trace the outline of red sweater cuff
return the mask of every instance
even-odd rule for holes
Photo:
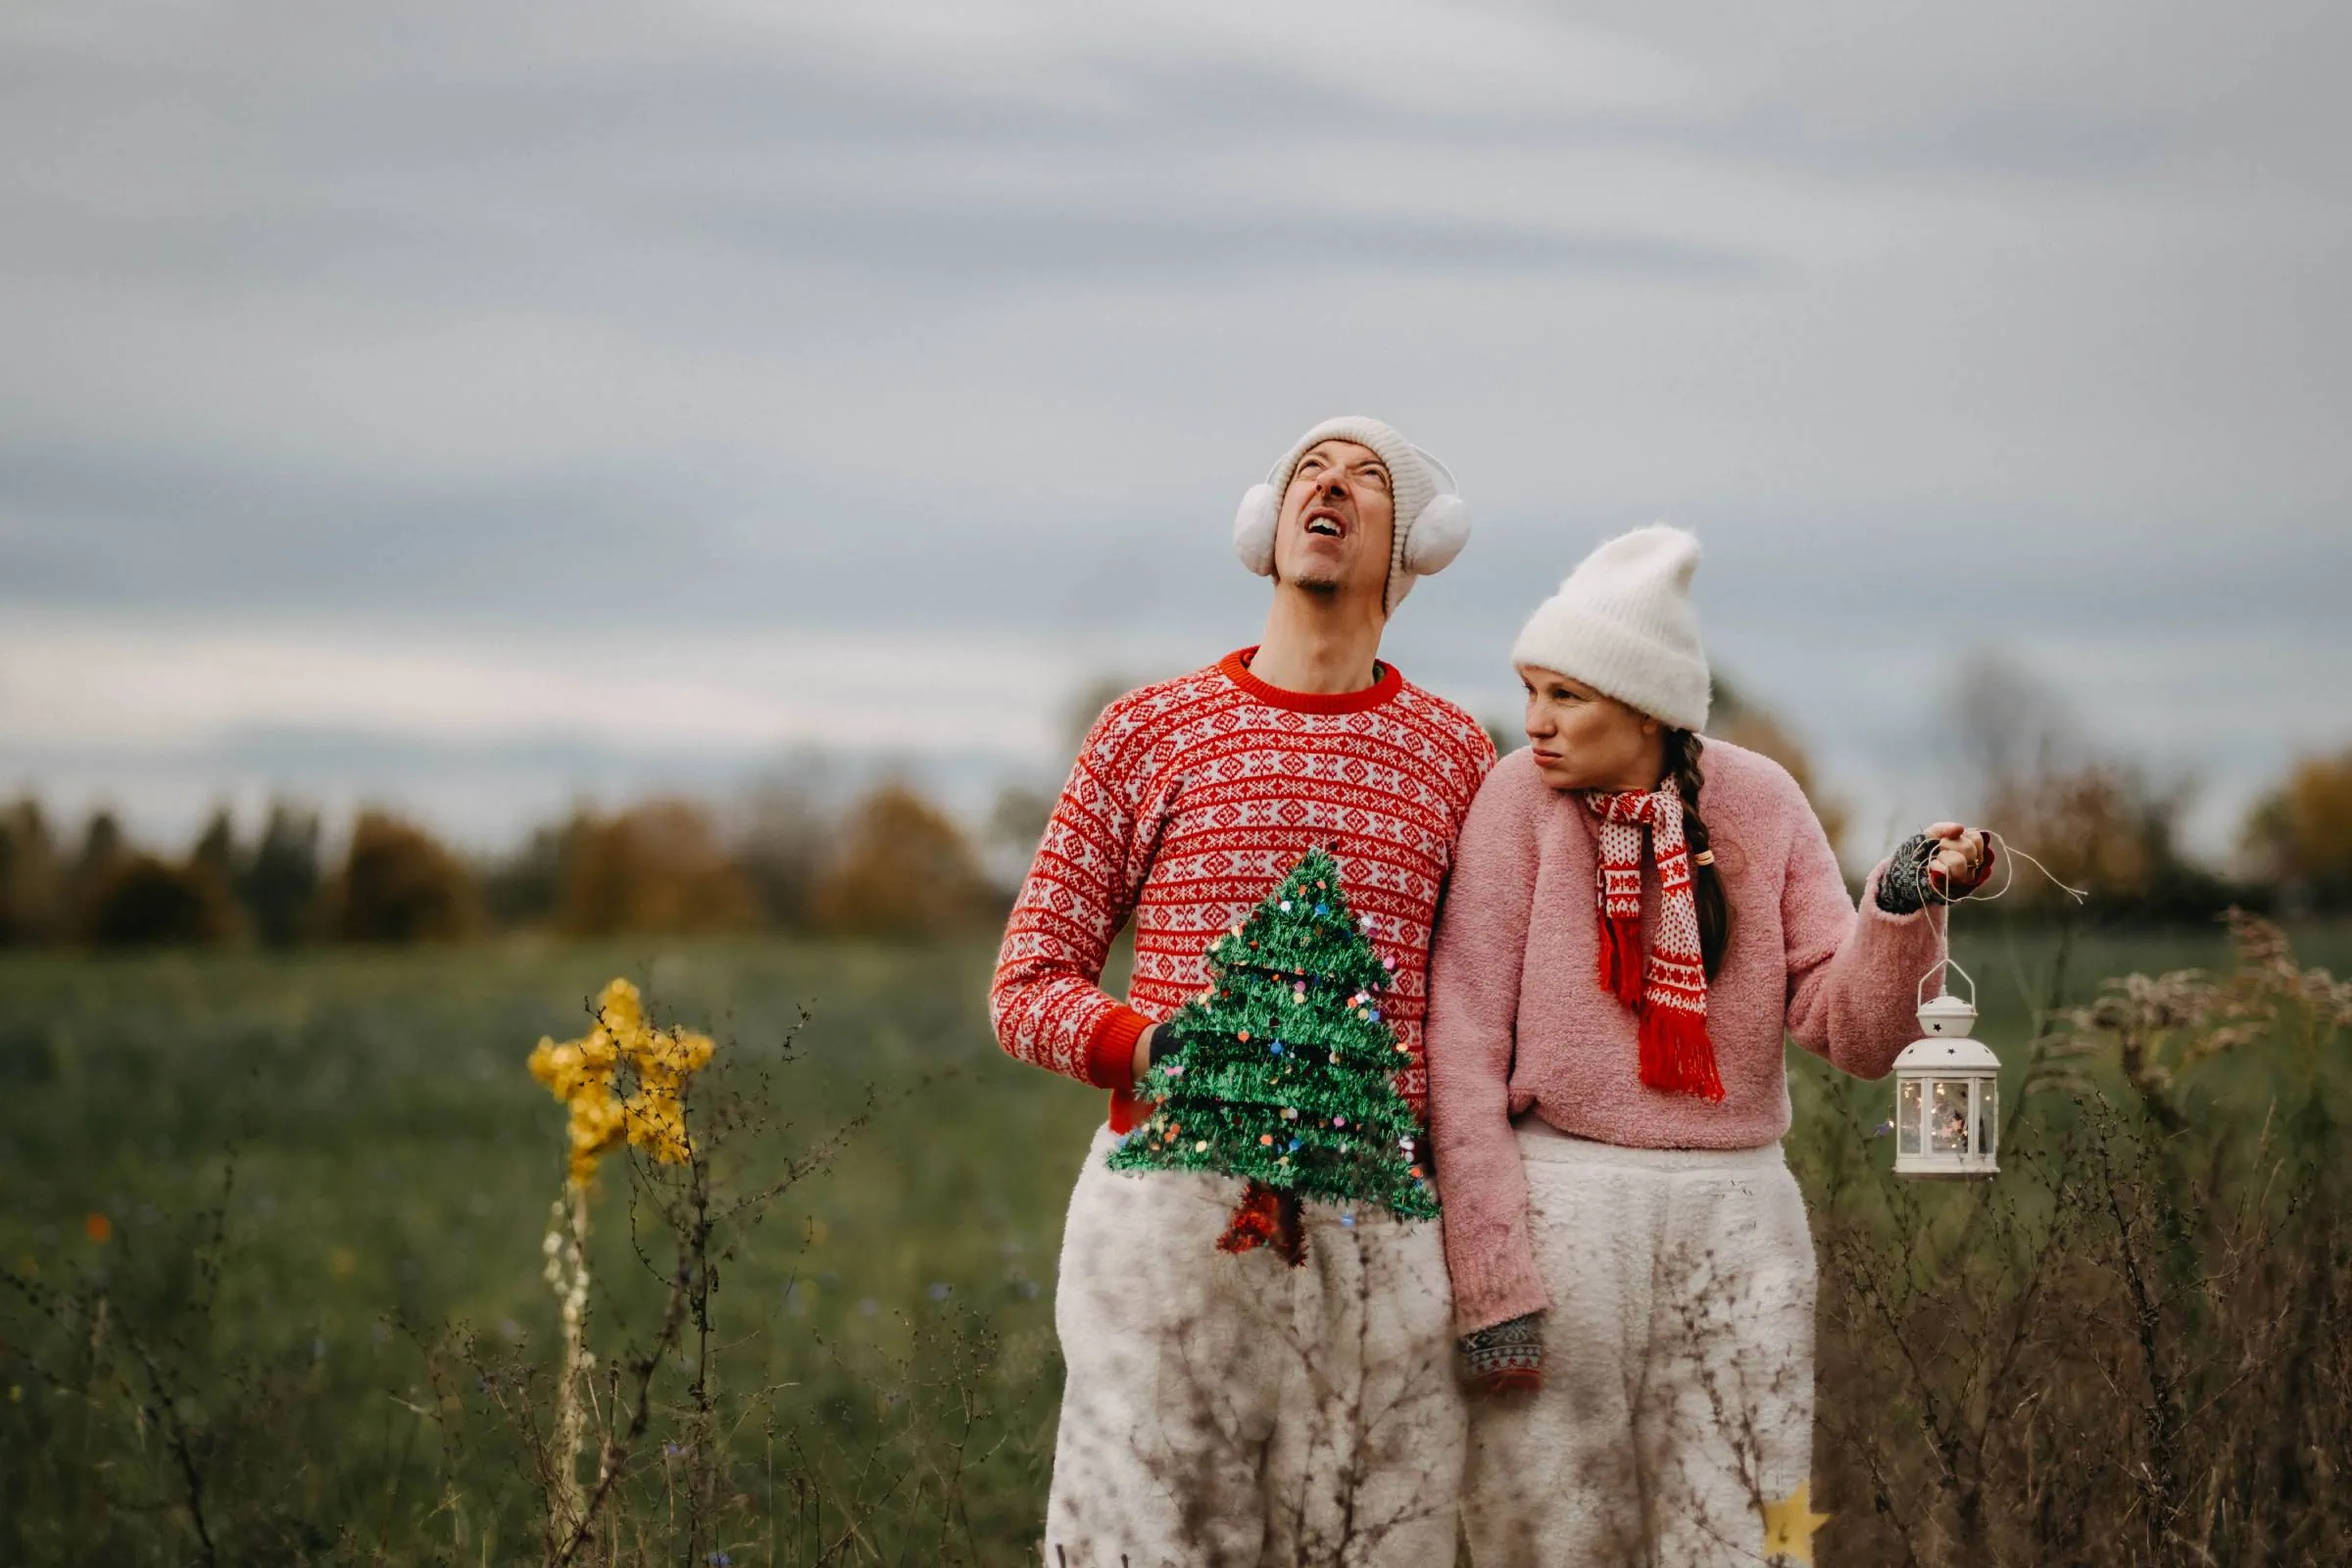
[[[1124,1092],[1134,1087],[1135,1075],[1133,1059],[1136,1041],[1152,1021],[1133,1008],[1119,1004],[1104,1015],[1088,1043],[1086,1056],[1087,1080],[1099,1088]]]

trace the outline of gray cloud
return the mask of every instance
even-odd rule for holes
[[[1450,277],[1474,285],[1488,273],[1518,271],[1557,277],[1595,272],[1732,282],[1759,279],[1771,270],[1768,257],[1635,234],[1556,232],[1505,225],[1289,213],[1188,216],[1168,213],[1082,213],[1007,210],[999,206],[913,210],[778,204],[693,214],[686,226],[772,261],[858,268],[944,289],[1002,287],[1011,279],[1031,289],[1065,286],[1109,273],[1133,285],[1286,273],[1303,280],[1398,270]]]
[[[1509,705],[1491,651],[1584,547],[1615,527],[1671,514],[1710,541],[1702,591],[1712,637],[1853,775],[1895,777],[1934,735],[1926,693],[1970,645],[1998,642],[2041,660],[2119,737],[2237,779],[2352,728],[2352,704],[2306,672],[2345,654],[2352,320],[2338,282],[2352,247],[2352,114],[2330,76],[2352,28],[2340,6],[1829,4],[1799,13],[1722,4],[1242,6],[1121,15],[1074,3],[652,7],[588,0],[557,26],[518,5],[26,4],[0,14],[0,616],[65,617],[100,646],[165,625],[277,635],[576,637],[583,614],[625,625],[1049,650],[1081,666],[1162,667],[1248,638],[1259,601],[1220,543],[1235,494],[1298,425],[1341,405],[1384,412],[1448,457],[1483,519],[1477,545],[1395,628],[1398,662],[1490,707]],[[145,766],[155,795],[307,765],[257,709],[203,745],[160,741]],[[40,727],[22,659],[0,651],[0,749],[91,790],[109,767]],[[400,776],[587,777],[601,764],[563,746],[489,759],[410,728],[377,743],[429,760]],[[1922,582],[1940,569],[1969,585],[1958,624],[1921,624]],[[396,765],[338,731],[350,768]]]

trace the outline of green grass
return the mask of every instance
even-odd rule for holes
[[[587,999],[615,972],[644,982],[659,1016],[709,1029],[738,1069],[770,1062],[807,1006],[795,1060],[772,1067],[767,1098],[784,1124],[754,1157],[805,1150],[876,1098],[874,1121],[744,1239],[725,1265],[718,1303],[736,1341],[720,1375],[740,1388],[789,1383],[781,1407],[853,1460],[882,1433],[873,1405],[960,1371],[984,1384],[996,1450],[969,1480],[970,1497],[996,1535],[1028,1529],[1049,1459],[1055,1383],[1050,1306],[1061,1209],[1102,1096],[1006,1061],[993,1047],[981,1005],[993,950],[975,942],[936,949],[745,942],[141,958],[13,957],[0,964],[0,1261],[47,1285],[104,1279],[122,1315],[172,1333],[199,1215],[233,1168],[218,1326],[201,1358],[247,1369],[213,1399],[262,1402],[297,1468],[279,1503],[329,1540],[341,1526],[433,1500],[383,1498],[386,1482],[433,1440],[395,1398],[431,1403],[411,1326],[471,1325],[495,1348],[544,1352],[556,1334],[554,1302],[539,1274],[549,1202],[560,1189],[563,1111],[522,1069],[536,1039],[583,1032]],[[25,1446],[54,1440],[68,1416],[74,1348],[43,1343],[11,1300],[0,1472],[24,1477]],[[624,1185],[610,1166],[599,1199],[598,1282],[619,1293],[595,1331],[607,1351],[650,1318],[654,1288],[629,1252]],[[520,1546],[536,1516],[516,1474],[484,1489],[504,1501],[469,1536]],[[477,1466],[517,1468],[512,1446],[482,1438]],[[128,1549],[138,1530],[82,1523]],[[103,1245],[84,1234],[93,1213],[112,1224]],[[59,1538],[51,1560],[81,1560],[73,1540]],[[993,1347],[976,1373],[975,1333]]]
[[[1062,1209],[1102,1096],[1004,1059],[989,1037],[982,1002],[994,948],[979,941],[929,948],[751,940],[301,954],[0,957],[0,1263],[40,1286],[106,1285],[118,1320],[190,1365],[183,1412],[251,1508],[252,1559],[507,1561],[533,1553],[538,1505],[517,1452],[466,1374],[457,1417],[435,1422],[425,1345],[453,1324],[471,1327],[491,1352],[546,1362],[557,1326],[539,1250],[561,1176],[562,1111],[522,1069],[537,1038],[581,1033],[587,997],[614,973],[638,978],[659,1016],[709,1030],[745,1086],[758,1066],[782,1128],[750,1152],[756,1164],[808,1146],[875,1100],[873,1123],[738,1242],[723,1266],[721,1380],[736,1391],[777,1385],[769,1446],[797,1439],[841,1496],[890,1486],[874,1456],[925,1471],[945,1544],[911,1523],[873,1525],[872,1559],[1010,1561],[1026,1552],[1041,1514],[1059,1381],[1050,1314]],[[0,1555],[12,1561],[183,1561],[190,1556],[175,1483],[151,1434],[105,1427],[88,1350],[18,1299],[1,1299]],[[1984,1035],[2016,1063],[2050,986],[2047,938],[1994,933],[1960,947],[1983,991]],[[598,1210],[599,1349],[613,1350],[648,1321],[658,1292],[630,1254],[622,1185],[609,1181]],[[2104,974],[2226,961],[2220,933],[2085,939],[2072,956],[2070,994],[2082,1001]],[[195,1342],[179,1308],[200,1286],[189,1265],[202,1215],[231,1173],[217,1313]],[[937,1453],[915,1458],[908,1423],[976,1400],[954,1506],[940,1509]],[[1798,1066],[1798,1152],[1842,1137],[1828,1109],[1838,1095],[1824,1070]],[[2304,962],[2344,966],[2352,931],[2299,932]],[[805,1005],[810,1015],[790,1062],[775,1059]],[[751,1496],[748,1517],[808,1504]],[[104,1243],[84,1234],[92,1214],[112,1227]],[[734,1561],[767,1561],[748,1536]]]

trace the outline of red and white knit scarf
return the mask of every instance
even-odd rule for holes
[[[1648,793],[1591,793],[1586,800],[1598,820],[1599,984],[1639,1012],[1640,1079],[1647,1086],[1720,1101],[1724,1094],[1706,1025],[1706,978],[1680,793],[1671,786]],[[1644,826],[1651,846],[1662,897],[1651,947],[1644,961],[1640,949]]]

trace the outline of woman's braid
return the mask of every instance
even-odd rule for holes
[[[1699,809],[1704,777],[1701,765],[1702,738],[1690,730],[1668,729],[1664,735],[1666,768],[1682,801],[1685,836],[1692,861],[1692,880],[1704,971],[1710,980],[1719,972],[1729,941],[1730,913],[1719,869],[1714,863],[1699,863],[1699,857],[1712,848],[1709,832]]]

